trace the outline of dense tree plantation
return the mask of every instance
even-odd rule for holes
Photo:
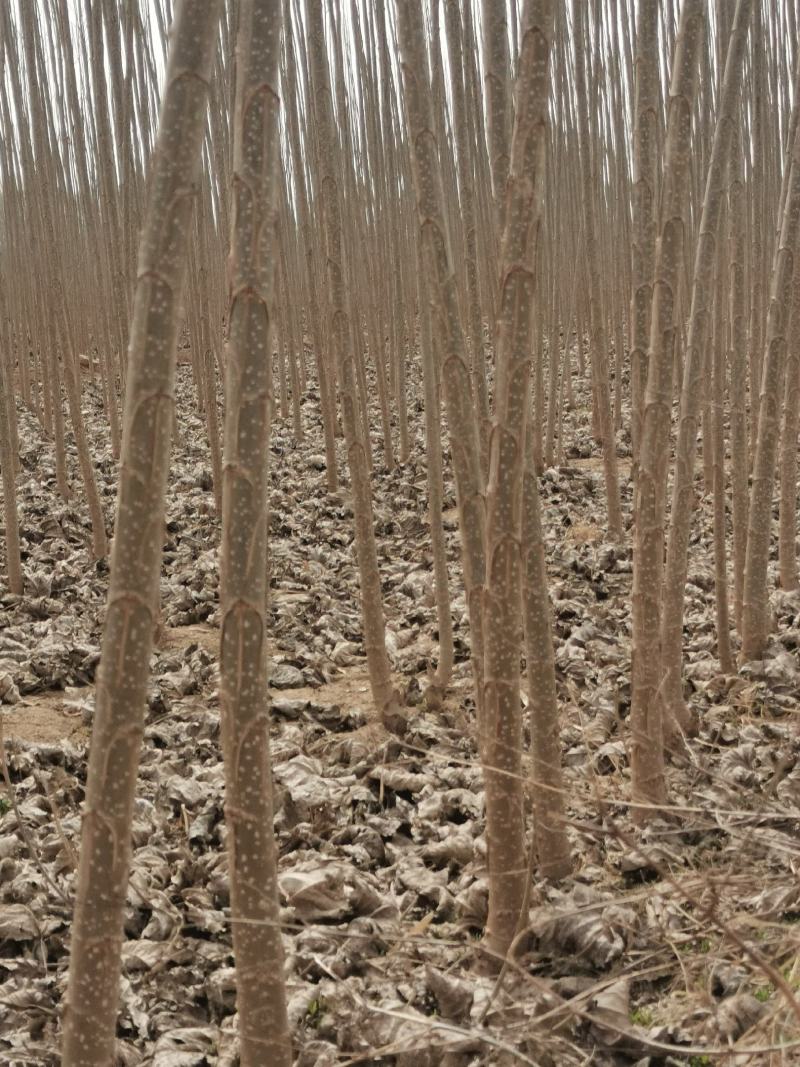
[[[800,2],[785,0],[0,0],[0,1064],[160,1067],[578,1065],[800,1064],[800,594],[797,455],[800,420]]]

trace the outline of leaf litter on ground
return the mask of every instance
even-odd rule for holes
[[[696,514],[687,597],[687,693],[700,714],[701,732],[667,770],[674,815],[637,834],[630,823],[627,719],[629,703],[631,549],[607,544],[595,517],[603,506],[601,482],[585,407],[568,413],[568,465],[546,470],[541,481],[555,637],[568,811],[577,861],[574,877],[555,887],[534,878],[527,944],[500,984],[476,971],[487,893],[482,782],[474,739],[466,607],[459,575],[459,541],[452,481],[445,485],[445,525],[451,576],[456,663],[450,694],[440,710],[427,711],[421,699],[437,649],[421,423],[409,464],[388,474],[377,459],[373,483],[391,662],[410,706],[409,732],[401,743],[372,721],[358,605],[358,581],[347,493],[326,491],[319,413],[312,385],[305,407],[307,441],[299,447],[279,420],[271,449],[269,656],[280,885],[289,1003],[299,1064],[566,1064],[682,1063],[727,1049],[732,1061],[797,1041],[800,1027],[778,989],[740,948],[749,944],[795,988],[800,985],[800,896],[795,888],[800,814],[797,710],[800,597],[778,592],[772,601],[778,627],[766,658],[726,679],[715,661],[711,509],[705,502]],[[156,636],[133,831],[133,865],[125,915],[118,1063],[168,1067],[237,1063],[234,963],[231,944],[218,701],[218,536],[203,423],[195,411],[189,371],[181,367],[177,387],[181,425],[165,527],[161,622]],[[91,560],[88,514],[78,494],[65,504],[56,495],[54,458],[30,416],[20,410],[21,470],[18,483],[25,582],[23,597],[0,596],[0,696],[11,790],[0,784],[0,1061],[56,1064],[68,960],[69,926],[108,568]],[[112,525],[116,475],[97,392],[85,388],[87,421],[107,523]],[[630,516],[632,487],[625,476],[622,503]],[[78,458],[68,437],[68,460],[74,477]]]

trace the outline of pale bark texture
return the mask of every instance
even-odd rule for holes
[[[749,467],[746,406],[747,370],[745,300],[744,183],[738,126],[732,143],[728,195],[729,234],[728,239],[730,349],[730,429],[733,541],[734,616],[737,629],[741,634],[744,573],[749,500],[748,493],[748,471]]]
[[[53,397],[59,482],[66,484],[66,464],[63,442],[64,427],[62,410],[58,353],[62,354],[64,381],[86,499],[92,525],[92,545],[94,558],[103,558],[107,553],[107,537],[80,405],[80,385],[79,370],[72,340],[62,279],[61,244],[56,237],[52,192],[49,181],[42,190],[39,200],[40,223],[43,237],[50,252],[46,259],[46,283],[53,296],[49,314],[49,343],[53,372]],[[28,72],[28,91],[34,139],[39,171],[55,169],[55,160],[48,141],[42,81],[35,76],[36,69],[44,70],[43,49],[32,5],[27,5],[23,11],[23,20]]]
[[[546,114],[550,47],[553,23],[552,4],[546,0],[527,0],[523,14],[519,72],[515,92],[515,121],[508,178],[504,230],[500,256],[500,286],[496,364],[495,412],[490,437],[490,460],[487,490],[486,589],[483,612],[486,638],[483,706],[485,718],[483,761],[485,781],[489,883],[488,952],[503,956],[509,949],[520,922],[527,880],[522,772],[522,722],[520,696],[521,594],[524,576],[522,538],[522,508],[533,337],[536,255],[546,140]]]
[[[194,197],[190,194],[197,179],[213,48],[220,6],[211,0],[184,0],[177,6],[149,191],[149,203],[141,239],[128,364],[125,424],[105,630],[98,679],[75,904],[62,1055],[63,1067],[106,1067],[113,1062],[124,910],[129,874],[131,820],[143,727],[150,658],[159,602],[159,580],[168,461],[173,418],[173,393],[179,308]]]
[[[217,513],[221,515],[222,501],[222,461],[217,404],[217,390],[216,361],[214,357],[214,348],[216,341],[216,332],[210,318],[208,306],[203,294],[208,293],[210,288],[209,253],[206,222],[207,216],[204,211],[200,215],[198,264],[198,277],[200,292],[199,337],[201,367],[205,399],[205,416],[211,462],[213,488]]]
[[[737,117],[737,106],[741,87],[743,59],[753,0],[738,0],[728,47],[717,120],[706,179],[692,283],[691,306],[685,355],[667,550],[661,623],[661,685],[665,735],[670,736],[678,727],[686,731],[693,728],[692,718],[683,698],[682,664],[684,593],[688,570],[689,542],[693,509],[694,477],[698,421],[703,390],[703,366],[708,346],[711,294],[726,182],[726,176]]]
[[[311,240],[310,175],[304,166],[300,134],[300,99],[296,56],[290,15],[291,7],[289,0],[283,0],[285,35],[286,63],[286,96],[284,113],[295,180],[295,191],[297,198],[298,223],[306,236],[305,264],[306,286],[309,298],[305,323],[312,345],[316,367],[324,434],[327,490],[334,493],[339,488],[335,442],[336,432],[335,369],[329,367],[327,353],[323,351],[323,339],[317,290],[316,263]],[[301,321],[298,340],[301,353],[305,350],[305,338]]]
[[[454,139],[458,152],[459,193],[461,204],[461,220],[464,237],[464,255],[466,311],[473,376],[473,392],[478,415],[481,446],[481,459],[484,471],[489,460],[489,388],[486,381],[486,355],[483,340],[483,321],[478,263],[478,226],[476,216],[476,151],[474,123],[469,121],[468,101],[469,59],[464,53],[465,42],[464,21],[467,15],[460,0],[445,0],[445,26],[450,63],[450,81],[453,105]]]
[[[729,606],[727,582],[727,559],[725,473],[724,399],[725,389],[725,358],[727,352],[724,311],[724,273],[720,264],[716,296],[715,327],[712,354],[713,363],[712,398],[713,467],[712,476],[713,481],[715,589],[715,598],[718,657],[721,671],[727,675],[733,671],[729,623]]]
[[[414,189],[416,194],[420,244],[424,258],[426,282],[430,288],[435,340],[441,361],[441,374],[458,500],[465,591],[469,616],[472,665],[478,711],[478,734],[481,742],[483,723],[482,705],[483,683],[483,592],[485,569],[485,497],[477,421],[470,389],[470,366],[461,323],[448,224],[446,218],[439,150],[432,114],[429,88],[425,81],[423,16],[417,3],[401,3],[397,9],[405,110],[411,141]]]
[[[423,363],[428,500],[428,507],[439,639],[439,656],[436,671],[429,671],[430,679],[426,694],[426,702],[429,707],[436,707],[441,703],[451,679],[454,659],[454,645],[445,538],[442,519],[443,503],[443,469],[441,439],[441,408],[437,375],[437,357],[431,322],[432,312],[424,287],[420,281],[419,292],[420,336],[421,357]],[[420,254],[420,280],[423,274]]]
[[[473,123],[470,119],[468,108],[467,83],[468,79],[467,58],[464,54],[463,6],[459,0],[444,0],[445,25],[450,63],[450,75],[454,120],[454,138],[457,149],[458,176],[462,224],[464,240],[466,317],[468,322],[472,364],[472,389],[478,417],[484,475],[488,464],[489,410],[486,357],[483,332],[483,319],[479,279],[475,182],[475,146],[473,138]]]
[[[641,429],[642,401],[647,375],[647,355],[656,233],[656,166],[658,125],[657,50],[658,0],[638,0],[636,16],[635,106],[633,179],[633,235],[632,254],[633,293],[631,312],[631,431],[634,463],[638,454]]]
[[[91,76],[94,88],[94,123],[97,141],[97,159],[99,175],[101,215],[108,238],[104,243],[103,252],[107,257],[107,268],[110,275],[112,302],[109,311],[115,330],[114,340],[121,383],[124,390],[127,379],[126,338],[127,330],[127,301],[122,277],[123,271],[120,242],[112,236],[121,233],[119,205],[114,162],[114,139],[110,114],[107,74],[111,65],[111,58],[106,51],[103,25],[108,6],[84,0],[85,15],[91,52]]]
[[[11,431],[10,407],[14,404],[13,389],[13,373],[10,363],[6,362],[5,353],[0,353],[0,474],[2,478],[3,512],[5,531],[6,561],[6,574],[8,590],[14,595],[21,595],[23,589],[16,493],[15,462]]]
[[[595,215],[595,196],[599,181],[597,153],[590,150],[589,124],[589,111],[593,102],[587,90],[585,63],[584,21],[585,15],[583,0],[574,0],[575,88],[579,135],[583,150],[580,161],[582,181],[582,198],[585,240],[585,254],[589,275],[589,290],[588,295],[591,335],[590,348],[592,370],[592,387],[595,398],[595,409],[603,452],[603,466],[607,499],[608,530],[611,538],[617,541],[622,539],[623,533],[615,436],[613,423],[609,379],[607,335],[601,299],[601,281],[602,277],[598,221]]]
[[[485,68],[484,80],[487,111],[487,125],[489,157],[498,236],[502,233],[506,196],[506,186],[510,165],[510,104],[509,100],[510,70],[507,9],[505,3],[499,3],[495,0],[482,0],[483,49]]]
[[[780,426],[780,407],[782,399],[788,328],[792,296],[794,263],[800,226],[800,124],[797,124],[787,166],[791,168],[783,210],[780,238],[774,261],[768,310],[760,396],[758,405],[759,421],[750,500],[743,603],[742,658],[746,661],[760,658],[765,651],[769,635],[769,591],[767,577],[772,519],[772,504]],[[795,95],[793,110],[797,111],[800,105]]]
[[[797,532],[797,463],[798,433],[800,426],[800,345],[798,337],[800,330],[800,271],[793,277],[793,302],[790,334],[787,351],[786,382],[781,443],[780,476],[779,575],[781,589],[792,591],[798,589]]]
[[[655,263],[647,380],[644,402],[634,508],[635,535],[632,604],[633,626],[631,730],[632,815],[638,822],[645,822],[666,798],[661,707],[658,697],[659,677],[659,631],[663,569],[666,485],[668,466],[677,295],[683,256],[691,138],[691,114],[699,55],[704,33],[703,3],[698,0],[684,0],[672,69],[661,208]]]
[[[385,619],[375,537],[369,464],[359,412],[356,361],[351,342],[342,246],[341,203],[335,163],[334,118],[321,3],[310,7],[313,84],[316,107],[326,250],[328,296],[331,312],[329,335],[334,352],[340,390],[341,413],[350,473],[360,583],[363,638],[375,710],[386,727],[400,728],[401,720],[398,697],[393,687],[385,639]]]
[[[280,0],[241,0],[239,11],[232,198],[231,265],[220,576],[221,624],[220,651],[220,704],[226,783],[225,803],[241,1064],[248,1067],[269,1063],[289,1067],[293,1056],[286,1012],[273,808],[267,687],[267,481],[272,400],[272,339],[274,266],[277,255],[274,211],[278,166],[278,67],[281,20]]]
[[[530,720],[532,768],[533,835],[539,874],[544,878],[559,879],[569,874],[573,866],[570,844],[564,820],[566,810],[559,735],[559,715],[552,627],[539,494],[531,437],[528,432],[523,483],[522,520],[523,592],[523,612]]]

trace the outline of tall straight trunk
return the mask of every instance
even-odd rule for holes
[[[298,224],[306,238],[305,263],[306,287],[308,302],[301,325],[298,340],[303,362],[305,358],[306,333],[313,349],[317,375],[325,454],[325,471],[327,490],[333,494],[338,490],[339,480],[336,464],[336,371],[330,364],[329,353],[323,351],[324,339],[318,295],[319,288],[313,242],[310,237],[311,229],[315,222],[309,202],[310,194],[300,135],[300,119],[301,95],[299,91],[297,56],[295,52],[289,0],[283,0],[286,53],[286,73],[285,114],[295,187],[298,200]]]
[[[13,373],[10,365],[5,358],[5,353],[0,352],[0,474],[2,482],[6,554],[6,572],[8,589],[12,594],[21,595],[23,591],[23,580],[21,563],[16,494],[15,461],[10,429],[9,410],[14,403],[13,388]]]
[[[525,575],[521,536],[523,492],[536,285],[537,249],[545,149],[550,45],[553,29],[553,9],[550,0],[527,0],[523,14],[519,72],[515,90],[515,121],[506,196],[505,223],[500,255],[500,284],[496,363],[495,413],[491,429],[489,479],[487,486],[486,592],[484,601],[485,649],[484,700],[485,725],[483,759],[486,790],[486,827],[489,879],[489,910],[486,935],[488,952],[501,956],[508,952],[522,917],[526,886],[524,808],[522,782],[522,722],[520,696],[521,592]]]
[[[304,438],[302,415],[302,397],[304,389],[301,379],[301,373],[296,342],[290,314],[288,318],[288,330],[287,353],[289,364],[289,373],[291,385],[293,434],[295,441],[299,444],[303,442]]]
[[[743,605],[742,659],[746,661],[760,658],[765,651],[769,634],[769,591],[767,579],[775,470],[780,431],[780,406],[783,395],[784,368],[793,285],[794,259],[797,252],[800,223],[800,124],[797,124],[787,167],[791,167],[783,210],[780,238],[772,274],[758,412],[759,420],[750,499]],[[799,77],[796,83],[793,110],[800,108],[797,93],[800,83]]]
[[[751,110],[749,137],[752,143],[751,196],[751,294],[748,356],[749,418],[749,457],[748,472],[752,471],[755,454],[759,418],[760,388],[764,338],[764,312],[765,298],[764,287],[766,272],[765,228],[766,218],[763,210],[766,182],[764,172],[766,152],[765,111],[762,99],[765,61],[763,48],[754,47],[752,61],[753,102]],[[764,37],[762,5],[757,3],[754,10],[754,41],[762,41]]]
[[[703,492],[704,496],[710,496],[713,488],[714,452],[714,434],[713,430],[712,393],[713,363],[714,355],[713,344],[704,352],[704,360],[701,422],[703,479]]]
[[[103,514],[95,479],[80,403],[81,381],[64,288],[61,247],[57,239],[51,182],[41,190],[40,209],[42,232],[50,252],[47,261],[49,270],[48,287],[53,294],[50,312],[52,360],[55,373],[54,387],[59,378],[58,352],[62,354],[64,383],[82,479],[92,527],[92,551],[95,558],[104,558],[107,552],[107,540]],[[55,168],[56,161],[48,149],[48,134],[45,116],[45,103],[38,83],[33,77],[34,69],[44,67],[42,42],[34,22],[30,17],[32,9],[28,7],[25,11],[27,49],[29,98],[34,141],[42,170],[45,160]],[[66,465],[62,446],[58,447],[64,431],[59,387],[55,395],[57,468],[66,476]]]
[[[543,461],[543,434],[545,397],[544,380],[544,339],[546,334],[545,313],[545,301],[541,299],[535,303],[535,322],[533,328],[532,409],[532,422],[531,429],[533,436],[534,462],[536,471],[541,474],[544,470]],[[536,268],[539,276],[548,276],[540,253]]]
[[[489,415],[489,401],[478,261],[478,244],[474,164],[476,148],[473,137],[473,124],[470,120],[468,105],[468,55],[464,53],[465,38],[463,22],[465,13],[459,0],[445,0],[445,26],[447,38],[457,152],[459,193],[464,240],[467,312],[471,354],[472,389],[479,422],[482,462],[485,476],[488,465]]]
[[[728,218],[729,222],[728,255],[730,283],[729,293],[730,341],[730,416],[734,594],[734,615],[737,629],[741,634],[744,573],[749,500],[748,495],[748,478],[749,466],[747,424],[747,367],[745,309],[744,187],[739,128],[740,119],[737,119],[732,143],[728,195]]]
[[[401,465],[407,464],[410,456],[410,443],[408,421],[407,388],[407,362],[410,345],[409,339],[404,333],[404,323],[401,281],[398,270],[394,279],[396,328],[395,333],[396,389],[399,437],[399,451],[398,458]]]
[[[9,330],[8,341],[12,367],[16,361],[19,373],[20,389],[20,397],[24,406],[30,410],[32,406],[30,371],[30,363],[27,352],[17,332]]]
[[[469,360],[459,312],[457,286],[446,216],[438,143],[431,111],[431,96],[425,75],[425,41],[422,13],[417,3],[402,3],[397,7],[403,93],[412,155],[414,189],[416,194],[420,244],[424,261],[424,281],[429,287],[434,326],[435,344],[441,360],[441,373],[458,500],[465,592],[469,616],[471,655],[477,707],[479,745],[483,736],[483,593],[485,570],[485,497],[477,419],[471,393]]]
[[[633,621],[631,747],[633,818],[645,823],[666,798],[661,707],[658,697],[659,677],[659,631],[663,569],[666,485],[667,481],[677,296],[683,256],[691,140],[691,116],[699,54],[704,32],[703,4],[698,0],[684,0],[672,68],[661,208],[655,263],[647,380],[644,402],[634,508],[635,529],[632,604]]]
[[[319,149],[326,249],[328,292],[331,310],[330,334],[339,379],[342,420],[348,456],[355,523],[355,537],[359,568],[363,635],[373,700],[378,715],[387,727],[399,727],[400,714],[397,695],[393,687],[385,639],[385,619],[374,529],[370,475],[367,450],[363,436],[357,392],[357,359],[352,351],[342,255],[342,236],[340,194],[334,163],[334,119],[321,4],[312,6],[309,15]]]
[[[50,393],[56,466],[56,483],[59,494],[64,502],[72,497],[67,468],[61,375],[61,371],[55,323],[55,311],[51,308],[48,314],[49,321],[47,331],[42,335],[47,350],[43,360],[43,367],[47,364],[47,387]]]
[[[53,438],[54,434],[53,419],[53,395],[50,385],[50,379],[47,362],[41,349],[41,345],[36,343],[34,354],[34,360],[36,368],[36,379],[39,384],[39,392],[41,396],[42,418],[42,423],[44,434],[47,438]]]
[[[357,336],[357,332],[354,328],[348,307],[346,326],[350,328],[344,334],[342,347],[336,349],[337,358],[344,353],[352,351],[355,370],[355,379],[357,388],[360,425],[359,437],[364,451],[368,476],[373,469],[373,459],[369,413],[369,402],[364,351],[363,336]],[[345,280],[344,292],[349,293],[353,290],[352,277]],[[334,334],[338,342],[342,335]],[[370,508],[371,506],[371,488],[370,490]],[[346,337],[349,331],[350,337]]]
[[[614,380],[614,413],[613,424],[615,432],[622,429],[623,370],[625,353],[624,342],[623,317],[621,313],[619,302],[615,301],[613,308],[616,313],[614,328],[614,353],[615,357]]]
[[[92,554],[95,559],[105,558],[108,551],[108,541],[106,533],[104,516],[96,483],[92,458],[89,447],[81,404],[81,379],[79,362],[68,337],[67,327],[62,324],[61,338],[66,390],[71,422],[92,531]]]
[[[682,670],[682,652],[684,593],[688,568],[690,531],[693,511],[694,477],[698,421],[702,394],[702,372],[709,325],[709,290],[714,274],[714,260],[718,239],[727,171],[736,122],[747,30],[753,8],[753,0],[737,0],[726,59],[717,118],[706,180],[693,275],[690,317],[681,392],[675,473],[672,491],[671,518],[668,536],[661,627],[661,686],[666,732],[671,735],[679,725],[684,731],[693,727],[692,719],[683,697]]]
[[[599,229],[594,209],[599,180],[596,153],[591,150],[589,131],[589,110],[592,105],[587,89],[584,34],[589,31],[585,23],[584,0],[575,0],[573,8],[575,15],[575,90],[580,142],[585,242],[585,253],[589,276],[588,292],[591,338],[592,385],[598,422],[597,429],[602,442],[604,475],[607,499],[608,531],[613,540],[621,540],[623,535],[615,435],[613,425],[608,368],[608,352],[600,289],[602,276],[599,243]]]
[[[635,100],[633,196],[633,291],[631,315],[631,429],[634,465],[637,460],[641,433],[642,405],[647,373],[647,349],[649,341],[649,315],[651,306],[655,244],[656,172],[657,132],[658,127],[657,48],[658,0],[638,0],[636,23]]]
[[[454,648],[446,550],[442,517],[443,507],[443,474],[439,386],[437,378],[437,356],[431,323],[432,312],[422,280],[423,273],[420,253],[419,287],[420,343],[423,366],[428,502],[439,640],[439,657],[436,672],[430,671],[430,682],[425,696],[428,707],[437,707],[441,703],[451,679],[454,659]]]
[[[510,118],[511,110],[509,98],[510,78],[510,65],[507,12],[505,3],[498,3],[494,0],[483,0],[482,7],[483,49],[485,60],[485,91],[489,158],[498,238],[503,230],[507,180],[510,166]]]
[[[382,446],[386,471],[392,471],[395,466],[390,413],[389,390],[386,373],[386,366],[383,354],[382,332],[380,326],[380,312],[376,308],[370,309],[369,320],[368,349],[374,366],[378,393],[383,441]]]
[[[284,320],[277,331],[276,347],[277,363],[277,371],[279,386],[279,406],[281,420],[286,421],[289,416],[289,394],[286,344],[285,340],[286,330]]]
[[[97,138],[97,150],[98,174],[101,193],[101,214],[104,230],[104,246],[111,283],[112,304],[110,312],[115,329],[114,342],[116,349],[121,385],[125,387],[127,376],[126,357],[127,310],[128,306],[124,283],[120,239],[123,231],[120,222],[118,187],[115,171],[112,122],[109,112],[107,75],[110,71],[111,57],[106,49],[103,25],[104,5],[84,0],[85,19],[88,27],[91,52],[91,79],[93,83],[93,120]]]
[[[724,408],[725,384],[725,359],[727,348],[725,309],[725,273],[721,261],[718,265],[718,280],[715,297],[716,305],[716,316],[713,346],[711,356],[713,372],[711,390],[713,449],[713,467],[712,478],[714,517],[713,521],[715,573],[715,601],[718,657],[721,671],[727,675],[733,671],[730,637],[727,574]]]
[[[202,197],[198,205],[198,279],[201,298],[198,317],[201,370],[205,395],[205,416],[211,462],[213,490],[217,515],[222,514],[222,461],[217,403],[217,389],[216,362],[214,357],[215,329],[210,320],[207,294],[210,288],[208,225],[209,216],[205,207],[205,201]]]
[[[548,468],[552,467],[555,461],[555,441],[557,417],[561,392],[560,370],[562,359],[562,355],[558,317],[555,316],[552,330],[549,337],[548,358],[548,384],[547,409],[543,460],[544,466]]]
[[[308,239],[305,260],[307,288],[309,299],[304,327],[313,346],[322,419],[326,462],[326,484],[329,492],[336,492],[339,484],[335,441],[336,420],[335,384],[330,381],[336,376],[323,349],[324,341],[317,292],[318,288],[312,242]],[[298,201],[298,222],[305,234],[310,234],[312,223],[300,135],[300,95],[298,91],[297,62],[290,17],[291,5],[289,0],[283,0],[286,55],[286,105],[285,116]],[[305,353],[306,336],[301,325],[298,339],[300,352]]]
[[[304,388],[298,354],[296,327],[296,316],[292,298],[292,286],[288,253],[288,235],[286,231],[285,183],[282,183],[284,188],[284,199],[282,205],[282,224],[278,226],[280,255],[280,275],[283,292],[283,302],[285,310],[287,352],[289,364],[289,374],[291,383],[293,430],[295,440],[299,445],[304,439],[302,415],[302,399]]]
[[[793,279],[793,303],[791,317],[791,332],[787,352],[787,369],[781,441],[780,485],[779,566],[780,585],[782,589],[793,591],[799,588],[797,553],[797,469],[798,432],[800,428],[800,345],[798,337],[800,330],[800,271]]]
[[[571,341],[573,318],[567,330],[567,342],[564,347],[562,377],[562,391],[563,397],[562,402],[559,406],[559,422],[558,429],[559,451],[563,459],[565,455],[565,446],[563,428],[563,418],[565,406],[569,410],[574,409],[573,370],[573,362],[571,349],[572,345]],[[577,349],[579,342],[576,334],[576,340],[575,344]]]
[[[237,87],[233,135],[231,268],[220,572],[221,629],[220,644],[220,707],[225,768],[232,927],[236,971],[240,1050],[242,1067],[255,1067],[267,1063],[289,1067],[293,1058],[286,1011],[276,852],[273,828],[273,798],[267,699],[267,482],[272,399],[272,331],[275,246],[272,218],[279,159],[278,132],[278,60],[280,49],[281,0],[240,0],[237,52]]]
[[[532,800],[534,820],[533,834],[539,873],[542,877],[556,879],[564,877],[572,870],[572,856],[564,819],[566,806],[564,793],[559,736],[559,717],[550,603],[548,593],[539,493],[531,436],[526,434],[526,455],[523,479],[522,520],[523,610],[532,757]]]
[[[8,422],[8,434],[11,450],[11,460],[13,473],[17,475],[21,469],[20,456],[19,427],[15,398],[17,394],[14,371],[15,361],[14,349],[7,318],[3,314],[3,320],[0,325],[0,366],[5,359],[6,375],[5,395],[7,399],[6,407]],[[0,315],[2,315],[3,300],[0,296]],[[20,399],[22,399],[20,387]]]
[[[386,366],[380,321],[380,312],[376,307],[370,309],[368,347],[374,367],[378,393],[383,441],[383,449],[384,459],[387,471],[394,470],[395,464],[391,423],[389,386],[387,381]]]
[[[179,308],[193,199],[184,193],[197,181],[210,73],[220,5],[210,0],[180,0],[176,10],[150,187],[148,210],[140,244],[138,277],[131,328],[124,434],[109,589],[88,774],[74,915],[62,1054],[63,1067],[108,1067],[114,1057],[123,922],[131,849],[130,832],[154,629],[158,615],[160,567],[168,464],[174,406],[173,395]]]

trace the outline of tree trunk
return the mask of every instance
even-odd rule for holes
[[[153,636],[158,613],[161,552],[173,406],[173,390],[179,309],[193,199],[181,194],[197,180],[211,66],[220,5],[210,0],[182,0],[176,11],[150,186],[150,199],[140,246],[138,277],[131,334],[123,448],[107,610],[91,746],[74,917],[62,1056],[63,1067],[108,1067],[114,1059],[121,948],[131,846],[130,832]]]
[[[290,1067],[293,1058],[286,1011],[276,851],[273,829],[273,797],[267,699],[267,481],[272,405],[272,336],[275,235],[271,226],[279,164],[278,65],[280,50],[280,0],[240,0],[232,192],[231,272],[220,566],[221,635],[220,640],[220,707],[225,768],[232,927],[236,971],[241,1067],[257,1067],[266,1063]]]
[[[641,435],[642,405],[647,373],[647,350],[649,342],[649,319],[651,310],[656,230],[656,168],[658,119],[657,54],[658,0],[638,0],[636,21],[635,110],[633,176],[633,291],[631,315],[632,336],[631,351],[631,427],[633,462],[636,467]]]
[[[8,411],[14,400],[12,388],[13,376],[11,369],[5,362],[4,356],[0,352],[0,473],[2,477],[6,554],[6,568],[8,589],[12,594],[21,595],[23,591],[23,579],[21,565],[19,531],[17,512],[15,467]]]
[[[429,670],[430,682],[425,694],[428,707],[437,707],[443,699],[452,675],[454,648],[446,550],[442,518],[443,502],[443,472],[441,440],[441,419],[439,389],[436,372],[437,356],[431,323],[431,307],[421,280],[423,273],[420,254],[419,308],[421,331],[420,342],[424,381],[425,429],[429,518],[439,638],[439,657],[436,671]]]
[[[716,318],[712,353],[713,375],[711,395],[713,444],[713,470],[712,474],[714,510],[715,601],[718,657],[722,673],[729,674],[733,672],[730,637],[727,576],[724,412],[726,339],[724,309],[725,275],[720,262],[715,298],[716,304]]]
[[[331,310],[330,334],[339,379],[342,421],[347,449],[355,522],[355,537],[360,579],[363,637],[375,709],[386,728],[399,728],[401,719],[398,697],[392,685],[391,672],[385,641],[385,620],[374,530],[370,474],[367,453],[362,431],[357,392],[357,360],[352,351],[342,257],[341,220],[338,184],[334,172],[334,120],[321,5],[312,5],[309,12],[314,85],[326,246],[327,278]]]
[[[743,605],[742,660],[760,659],[765,650],[769,634],[769,591],[767,577],[772,521],[772,504],[776,461],[780,429],[780,404],[782,399],[788,324],[791,306],[794,259],[797,252],[800,221],[800,123],[796,128],[790,156],[786,164],[791,170],[783,211],[780,239],[775,258],[771,285],[759,404],[759,421],[750,500]],[[795,94],[793,110],[800,108],[800,102]],[[795,87],[796,94],[800,84],[799,79]]]
[[[787,369],[781,444],[780,481],[779,571],[781,589],[793,591],[798,589],[797,537],[797,469],[798,431],[800,427],[800,345],[797,334],[800,329],[800,271],[793,281],[792,327],[787,353]]]
[[[734,615],[737,629],[741,634],[743,589],[749,502],[748,495],[748,475],[749,467],[747,421],[747,366],[745,312],[744,189],[742,172],[741,143],[737,128],[735,127],[731,150],[728,214],[729,223],[728,256],[730,282],[729,295],[730,337],[730,418],[734,586]]]
[[[477,703],[479,746],[483,738],[483,593],[485,569],[485,499],[477,419],[470,389],[470,366],[460,318],[457,289],[445,211],[438,142],[434,131],[429,88],[423,77],[425,71],[423,15],[416,2],[398,6],[398,28],[405,107],[411,144],[414,183],[420,232],[419,237],[425,265],[425,280],[430,288],[435,340],[442,362],[441,372],[458,499],[465,593],[469,617],[472,666]]]
[[[656,249],[647,382],[645,392],[634,508],[635,533],[632,602],[633,616],[631,750],[633,817],[639,823],[647,822],[665,799],[662,709],[658,698],[659,676],[659,632],[663,570],[665,505],[672,399],[673,349],[676,326],[676,301],[683,255],[691,139],[691,116],[699,55],[704,32],[703,4],[698,0],[684,0],[672,69],[659,232]]]
[[[591,151],[589,132],[589,110],[593,105],[587,92],[585,64],[585,7],[584,0],[574,0],[575,26],[574,46],[575,50],[575,87],[580,142],[582,146],[581,161],[586,262],[589,274],[588,296],[590,313],[592,384],[597,420],[596,429],[601,439],[603,452],[603,464],[607,501],[608,527],[610,537],[617,542],[623,535],[615,435],[613,425],[608,366],[608,347],[601,298],[601,268],[597,221],[595,217],[594,205],[600,181],[595,153]]]
[[[528,434],[523,485],[522,522],[523,580],[523,608],[532,754],[532,787],[534,826],[534,840],[540,876],[557,880],[568,875],[572,869],[571,849],[564,819],[566,805],[563,784],[559,735],[559,714],[556,684],[550,601],[549,602],[539,495],[531,441]]]
[[[550,0],[527,0],[523,11],[520,63],[515,92],[516,113],[507,186],[504,230],[500,256],[500,300],[497,333],[495,411],[490,439],[490,473],[487,488],[486,592],[484,602],[485,651],[484,700],[485,728],[483,758],[486,793],[486,830],[489,876],[489,911],[486,935],[487,950],[496,957],[507,954],[519,926],[527,881],[521,751],[522,727],[520,695],[521,593],[523,583],[522,508],[533,337],[537,250],[546,136],[549,60],[554,14]]]

